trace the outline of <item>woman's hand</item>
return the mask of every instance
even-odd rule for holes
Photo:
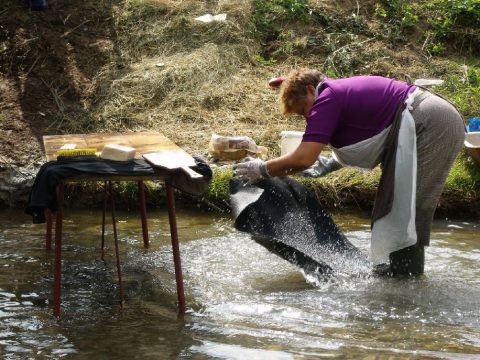
[[[251,183],[261,178],[267,178],[273,176],[286,176],[306,169],[313,165],[321,151],[325,145],[320,143],[310,142],[302,142],[296,150],[291,153],[285,155],[268,161],[268,170],[266,161],[257,159],[233,165],[234,174],[241,179],[244,179]]]
[[[248,180],[249,183],[255,182],[257,180],[261,178],[265,178],[269,177],[266,167],[265,161],[258,159],[255,159],[241,163],[236,164],[233,166],[234,174],[237,177],[241,179]]]
[[[309,177],[321,177],[326,175],[343,167],[336,159],[332,157],[328,158],[323,156],[318,156],[318,162],[313,166],[308,169],[303,171],[302,175]]]

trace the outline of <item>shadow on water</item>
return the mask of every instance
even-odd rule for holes
[[[315,359],[323,357],[352,358],[379,357],[401,359],[470,359],[480,352],[480,317],[478,303],[480,296],[480,246],[478,242],[478,224],[455,222],[436,222],[432,237],[432,246],[427,250],[426,275],[415,280],[381,279],[359,274],[362,268],[353,268],[327,281],[319,282],[303,274],[293,265],[270,253],[247,236],[234,230],[230,219],[202,214],[179,211],[178,219],[185,284],[189,311],[184,320],[177,319],[175,281],[166,213],[154,211],[149,214],[151,248],[143,249],[138,214],[122,213],[118,215],[127,309],[119,312],[116,275],[110,232],[107,240],[110,247],[105,262],[101,261],[99,251],[101,223],[98,214],[89,212],[67,212],[65,222],[62,303],[63,318],[57,322],[52,318],[51,295],[53,254],[45,253],[43,238],[44,226],[29,224],[30,219],[17,211],[2,211],[0,222],[0,351],[5,359],[43,358],[100,359],[175,359],[180,357],[198,359]],[[338,215],[335,219],[350,241],[363,252],[368,252],[369,219]]]

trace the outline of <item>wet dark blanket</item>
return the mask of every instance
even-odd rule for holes
[[[278,177],[259,181],[252,185],[246,185],[238,179],[233,179],[230,184],[232,208],[234,212],[236,229],[250,234],[254,240],[272,252],[296,265],[300,266],[305,272],[323,275],[328,275],[334,272],[342,272],[353,273],[369,269],[369,264],[366,256],[357,249],[345,236],[332,219],[318,202],[313,194],[302,185],[291,178],[285,177]]]
[[[82,176],[113,176],[111,177],[120,176],[144,176],[157,174],[155,170],[146,161],[139,159],[126,162],[113,161],[100,158],[92,158],[90,159],[49,161],[42,165],[38,172],[31,190],[25,212],[27,214],[32,215],[34,223],[41,223],[45,222],[44,210],[47,208],[54,212],[57,210],[56,188],[61,180],[71,178]],[[181,190],[196,196],[206,190],[211,180],[212,172],[208,164],[200,158],[195,158],[196,164],[192,169],[203,175],[203,178],[195,179],[189,178],[186,173],[178,173],[173,178],[172,185]]]

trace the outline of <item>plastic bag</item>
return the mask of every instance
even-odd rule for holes
[[[480,132],[480,117],[476,117],[468,119],[467,132]]]
[[[256,145],[255,141],[249,137],[245,136],[236,136],[232,137],[213,134],[210,141],[208,150],[211,156],[218,160],[238,160],[248,156],[266,159],[268,151],[266,147]]]

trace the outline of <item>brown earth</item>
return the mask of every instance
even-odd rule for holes
[[[113,49],[111,27],[112,15],[108,7],[94,6],[85,2],[49,0],[50,11],[31,11],[19,1],[10,2],[11,6],[3,9],[0,14],[0,45],[5,49],[0,55],[0,105],[1,112],[0,133],[2,144],[2,165],[14,163],[19,166],[23,166],[42,157],[41,140],[42,135],[55,133],[56,123],[51,120],[61,121],[61,115],[70,112],[85,113],[90,101],[90,92],[92,81],[104,64],[110,60]]]
[[[252,136],[259,144],[269,147],[271,156],[278,154],[278,135],[280,130],[303,130],[303,120],[284,118],[278,114],[277,94],[265,85],[271,76],[283,75],[298,65],[301,56],[287,56],[275,65],[261,65],[253,58],[260,48],[246,34],[249,6],[246,1],[200,1],[146,0],[142,1],[110,0],[98,1],[48,0],[48,11],[33,12],[20,0],[3,0],[0,5],[0,206],[23,206],[38,168],[43,161],[42,135],[67,133],[136,130],[159,130],[192,153],[205,154],[211,134]],[[387,47],[382,39],[372,35],[381,25],[373,17],[375,2],[346,0],[340,2],[320,0],[310,2],[322,7],[333,21],[331,30],[304,28],[305,42],[313,33],[319,42],[306,48],[311,52],[302,58],[302,66],[328,67],[329,61],[338,70],[355,68],[355,72],[385,75],[407,80],[426,76],[437,77],[461,71],[440,58],[427,58],[416,41],[399,43],[394,49]],[[351,21],[351,13],[357,13],[369,20],[365,32],[352,39],[345,34],[343,21]],[[196,16],[225,11],[232,20],[222,24],[206,25],[191,20]],[[364,197],[370,202],[373,198],[370,190],[360,190]],[[420,34],[411,33],[410,37],[415,38]],[[125,36],[135,30],[135,36]],[[301,36],[303,29],[296,29]]]
[[[0,9],[0,178],[4,182],[0,198],[1,204],[14,206],[25,201],[25,186],[16,189],[16,185],[25,183],[27,188],[32,179],[32,173],[43,159],[42,135],[54,133],[64,117],[70,114],[78,117],[79,122],[89,118],[88,107],[91,100],[92,82],[103,66],[110,61],[114,48],[112,40],[116,37],[112,32],[112,2],[102,2],[95,6],[91,3],[74,1],[50,0],[48,11],[32,11],[20,1],[8,1]]]

